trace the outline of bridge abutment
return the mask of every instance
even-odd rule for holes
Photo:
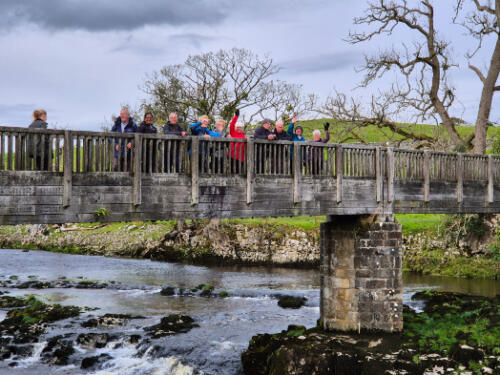
[[[395,221],[393,215],[365,216],[329,216],[327,222],[321,224],[321,258],[320,262],[321,286],[321,295],[320,306],[322,327],[327,330],[357,331],[362,330],[379,330],[389,332],[401,331],[403,326],[402,305],[402,253],[401,244],[402,240],[401,225]]]

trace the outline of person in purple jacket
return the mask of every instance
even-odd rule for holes
[[[309,153],[309,159],[312,166],[311,171],[313,175],[318,175],[322,174],[323,169],[324,149],[323,147],[312,147]],[[323,143],[327,143],[330,139],[329,127],[330,125],[327,121],[324,125],[325,134],[325,138],[321,138],[321,132],[317,129],[313,131],[313,142]]]

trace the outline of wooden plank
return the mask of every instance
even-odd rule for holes
[[[194,136],[192,140],[191,151],[191,205],[195,205],[199,203],[199,138]]]
[[[340,145],[338,145],[335,150],[336,154],[336,158],[335,156],[336,162],[336,199],[337,203],[338,203],[342,202],[343,184],[343,176],[344,158],[343,147]]]
[[[300,142],[295,142],[294,146],[293,155],[293,176],[294,180],[293,187],[293,203],[300,203],[300,182],[302,173],[301,168],[301,154],[302,150]]]
[[[63,172],[63,190],[63,207],[69,207],[71,203],[72,193],[72,186],[73,164],[73,141],[71,133],[69,130],[65,130],[64,135],[64,149]]]
[[[424,179],[424,202],[429,202],[430,196],[430,156],[429,151],[425,150],[424,153],[423,173]]]
[[[457,202],[462,204],[463,200],[463,182],[464,170],[463,155],[464,154],[460,153],[457,156],[456,163],[456,167],[457,189]]]
[[[387,150],[387,201],[390,203],[394,201],[394,152],[393,148],[389,147]]]
[[[141,179],[142,173],[141,169],[142,159],[142,138],[140,133],[135,133],[134,136],[135,140],[134,149],[134,164],[133,187],[133,201],[135,206],[141,205],[141,200],[142,196],[141,189]],[[127,158],[125,154],[125,161]]]
[[[376,198],[377,204],[381,202],[383,198],[383,169],[382,164],[381,149],[378,145],[376,148],[375,158],[376,187]]]
[[[247,147],[245,156],[246,168],[246,200],[247,204],[251,204],[253,200],[253,190],[255,170],[255,145],[254,141],[251,136],[247,141]],[[241,148],[243,147],[243,143],[240,146],[240,158],[242,153]],[[220,142],[219,144],[219,156],[220,154]],[[234,147],[236,148],[236,143]],[[220,164],[219,167],[220,170]]]
[[[488,203],[493,203],[494,201],[494,180],[493,159],[492,155],[488,155],[488,166],[487,164],[488,172],[488,182],[487,199]]]

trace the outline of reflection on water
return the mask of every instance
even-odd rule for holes
[[[428,276],[415,273],[404,273],[403,278],[403,284],[406,290],[411,290],[413,289],[420,290],[424,288],[460,293],[489,296],[494,296],[500,294],[500,281],[480,279],[469,279],[446,277]]]
[[[53,280],[63,277],[76,280],[81,277],[102,282],[125,284],[126,288],[104,289],[55,289],[29,290],[9,289],[10,295],[34,293],[48,302],[99,308],[98,311],[84,314],[126,313],[148,316],[148,324],[155,324],[161,316],[173,313],[179,313],[192,316],[200,326],[185,334],[163,338],[154,357],[135,357],[135,347],[125,346],[121,349],[105,348],[114,358],[109,365],[108,373],[124,375],[156,373],[168,375],[177,372],[191,373],[190,369],[178,365],[176,358],[180,358],[183,363],[207,374],[228,375],[241,374],[240,356],[252,336],[258,333],[275,332],[285,329],[289,324],[302,324],[308,327],[314,326],[319,316],[319,288],[320,282],[318,270],[298,270],[287,268],[245,267],[208,267],[156,262],[148,260],[126,259],[61,254],[37,251],[0,250],[0,278],[7,279],[11,274],[25,280],[31,275],[36,275],[39,280]],[[498,294],[500,290],[500,281],[454,279],[404,274],[405,291],[404,298],[407,304],[413,292],[426,288],[437,288],[449,291],[490,295]],[[218,290],[228,290],[231,298],[167,297],[158,294],[162,286],[192,288],[200,284],[212,284]],[[63,368],[47,367],[33,361],[21,369],[10,370],[0,363],[0,373],[33,374],[47,373],[80,374],[79,368],[68,366]],[[274,296],[277,292],[307,296],[307,306],[297,310],[280,309]],[[129,329],[144,334],[141,327],[135,325],[122,329]],[[80,333],[81,326],[67,328],[74,333]]]

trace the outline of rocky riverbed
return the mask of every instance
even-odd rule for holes
[[[74,375],[85,374],[100,375],[109,374],[132,375],[144,374],[181,375],[244,375],[241,356],[248,348],[252,337],[270,332],[287,332],[286,336],[301,341],[311,333],[329,340],[329,334],[313,329],[319,316],[319,274],[314,270],[289,268],[193,266],[180,263],[154,262],[150,260],[63,254],[39,251],[0,250],[0,338],[0,373],[22,375],[57,374]],[[485,350],[485,361],[492,352],[474,339],[485,337],[487,342],[494,342],[489,333],[497,332],[496,326],[488,326],[471,311],[471,318],[481,324],[468,326],[465,320],[451,318],[449,326],[441,326],[437,317],[445,317],[446,309],[433,314],[429,311],[425,320],[415,321],[425,334],[424,343],[441,343],[441,337],[462,337],[460,344]],[[468,293],[486,293],[492,297],[500,292],[500,285],[497,281],[435,278],[406,274],[403,301],[420,315],[427,301],[424,297],[411,299],[414,293],[425,288],[464,291]],[[467,297],[460,298],[476,310],[484,307]],[[440,305],[452,305],[451,301],[440,301]],[[436,339],[432,334],[434,329],[441,334]],[[256,362],[256,370],[267,368]],[[377,342],[376,336],[365,340]],[[252,341],[250,352],[256,349]],[[448,336],[450,328],[456,329]],[[494,365],[484,362],[485,367]]]
[[[428,292],[416,293],[411,300],[424,302],[423,312],[416,312],[405,305],[404,314],[405,329],[401,334],[391,334],[376,332],[346,333],[342,332],[325,332],[318,328],[307,329],[303,326],[292,325],[280,333],[255,335],[252,339],[248,349],[241,355],[245,375],[321,375],[334,374],[338,375],[423,374],[500,374],[500,296],[489,298],[450,293]]]

